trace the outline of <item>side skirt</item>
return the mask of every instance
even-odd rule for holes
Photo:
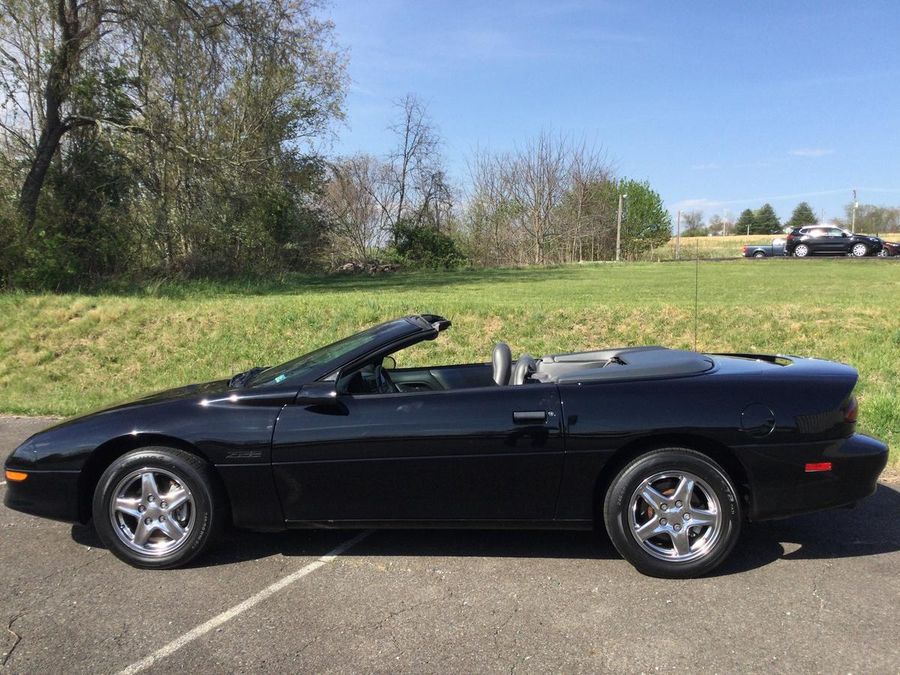
[[[442,520],[432,521],[410,520],[330,520],[326,521],[286,521],[285,526],[290,529],[447,529],[524,530],[591,530],[594,526],[593,520]]]

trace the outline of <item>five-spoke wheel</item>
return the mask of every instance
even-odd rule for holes
[[[116,534],[125,545],[142,554],[158,557],[171,553],[184,543],[195,521],[195,513],[191,492],[185,485],[184,479],[166,470],[144,467],[125,475],[114,489],[115,498],[110,502],[110,514]]]
[[[703,556],[716,542],[721,533],[721,522],[719,501],[712,489],[700,478],[688,472],[670,472],[657,473],[645,479],[635,490],[630,501],[629,510],[631,531],[640,545],[651,555],[660,559],[684,562]]]
[[[136,567],[167,568],[183,565],[207,547],[222,527],[222,497],[208,464],[198,457],[177,449],[156,447],[136,450],[125,454],[113,462],[102,475],[95,490],[93,506],[94,523],[100,537],[113,553]]]
[[[678,578],[698,576],[711,570],[722,562],[736,543],[740,528],[740,505],[735,488],[725,471],[708,456],[687,448],[662,448],[639,456],[622,469],[609,486],[604,503],[604,520],[611,539],[618,551],[641,572],[654,576]]]

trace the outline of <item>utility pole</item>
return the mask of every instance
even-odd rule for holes
[[[676,260],[680,258],[680,233],[681,213],[680,209],[677,211],[676,226],[676,235],[675,258]]]
[[[855,234],[855,227],[856,215],[858,206],[857,195],[857,190],[853,188],[853,203],[851,221],[851,232]]]
[[[627,197],[627,193],[619,195],[617,218],[616,248],[615,260],[620,262],[621,252],[621,226],[623,206],[623,200]]]

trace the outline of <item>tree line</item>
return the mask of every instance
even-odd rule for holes
[[[346,56],[315,0],[0,0],[0,283],[28,287],[62,288],[88,285],[112,278],[218,276],[340,269],[348,263],[396,262],[411,267],[530,264],[609,259],[615,256],[619,195],[623,195],[620,254],[630,258],[670,238],[671,218],[648,183],[616,176],[601,147],[544,132],[503,153],[482,149],[469,158],[469,187],[464,190],[449,179],[439,134],[424,105],[412,95],[397,103],[393,150],[387,155],[328,156],[328,143],[343,116]]]
[[[424,106],[415,96],[408,96],[397,104],[397,123],[391,127],[396,140],[395,148],[384,158],[361,154],[336,160],[329,165],[323,202],[330,226],[332,264],[349,259],[359,264],[386,257],[409,266],[451,266],[464,262],[484,266],[557,263],[614,258],[617,228],[620,230],[620,254],[628,259],[671,238],[671,219],[658,194],[645,182],[616,177],[601,148],[544,131],[508,152],[477,151],[468,161],[470,187],[463,192],[449,183],[439,135]],[[618,195],[626,195],[619,224]]]
[[[686,237],[728,235],[750,235],[781,234],[786,227],[800,227],[819,222],[808,202],[802,202],[795,207],[789,220],[782,223],[771,204],[766,203],[756,210],[746,208],[735,222],[729,222],[717,214],[713,215],[705,224],[702,211],[689,211],[683,215],[681,235]]]
[[[705,223],[703,211],[688,211],[682,215],[682,223],[681,236],[688,237],[728,235],[775,235],[784,233],[787,229],[818,224],[819,219],[808,202],[802,201],[795,207],[789,219],[783,223],[779,219],[773,207],[767,203],[758,209],[745,209],[733,224],[716,213]],[[833,219],[834,224],[849,229],[854,226],[857,232],[876,233],[900,232],[900,208],[863,204],[857,205],[854,224],[854,204],[846,204],[844,217]]]

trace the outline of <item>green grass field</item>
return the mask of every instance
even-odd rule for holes
[[[771,244],[773,240],[781,235],[731,235],[711,237],[681,237],[679,259],[688,260],[697,258],[708,259],[736,258],[742,255],[741,246],[748,244]],[[666,244],[653,248],[643,255],[643,259],[649,261],[668,261],[675,260],[676,248],[676,240],[673,236]]]
[[[564,267],[406,274],[384,277],[292,278],[281,282],[167,284],[125,292],[94,295],[0,294],[0,413],[71,415],[169,386],[227,376],[251,365],[274,364],[376,322],[407,313],[436,312],[451,318],[455,326],[438,340],[400,354],[400,365],[487,361],[494,341],[507,340],[515,353],[535,354],[611,346],[655,343],[681,348],[694,346],[694,263],[589,264]],[[892,260],[810,260],[774,259],[699,263],[699,312],[697,346],[700,350],[778,352],[820,356],[853,364],[860,372],[861,428],[889,442],[896,462],[900,420],[900,264]]]

